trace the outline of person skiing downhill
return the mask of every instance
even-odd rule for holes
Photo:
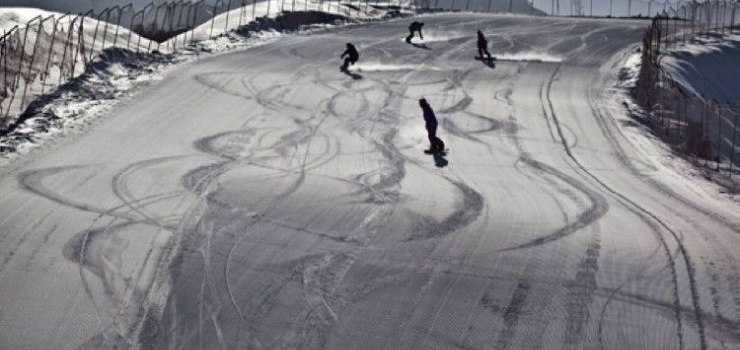
[[[357,61],[359,57],[359,54],[356,49],[354,45],[350,43],[346,43],[346,49],[340,57],[341,58],[346,57],[343,64],[340,68],[340,70],[345,71],[347,70],[350,64],[354,65]]]
[[[424,24],[423,22],[419,22],[415,21],[410,24],[409,28],[410,34],[406,38],[406,42],[411,44],[411,40],[414,36],[415,32],[417,32],[418,30],[419,36],[423,41],[423,36],[421,31]]]
[[[483,59],[484,52],[487,56],[489,60],[493,58],[487,48],[487,41],[483,34],[479,29],[477,32],[477,42],[478,54],[480,59]]]
[[[425,121],[425,127],[427,131],[430,144],[430,148],[428,150],[424,150],[425,153],[430,154],[439,154],[444,152],[445,147],[443,141],[436,136],[436,131],[438,124],[436,117],[432,109],[425,98],[421,98],[419,101],[420,106],[423,112],[423,117]]]

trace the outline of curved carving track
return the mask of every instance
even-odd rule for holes
[[[646,24],[640,21],[610,21],[468,14],[449,14],[424,17],[427,49],[403,43],[407,21],[397,21],[291,37],[260,47],[216,57],[184,67],[115,111],[116,115],[78,139],[68,141],[0,177],[0,329],[0,348],[47,348],[428,349],[641,349],[730,349],[740,347],[740,276],[734,247],[740,246],[738,204],[680,191],[654,174],[669,171],[639,152],[622,133],[612,97],[620,60],[638,43]],[[439,135],[451,149],[446,157],[431,157],[420,152],[428,145],[417,99],[427,97],[440,120]],[[486,32],[494,54],[506,58],[487,64],[475,60],[475,30]],[[346,42],[354,42],[362,55],[350,74],[339,73],[339,56]]]

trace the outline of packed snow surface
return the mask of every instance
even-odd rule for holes
[[[252,48],[182,65],[111,110],[85,132],[56,142],[0,169],[0,348],[53,348],[470,349],[731,349],[740,346],[739,207],[731,198],[709,191],[663,165],[652,142],[634,137],[638,128],[625,114],[618,73],[641,39],[646,23],[447,13],[423,18],[429,33],[470,33],[427,42],[403,43],[408,20],[334,29],[318,34],[289,36]],[[428,142],[418,101],[428,99],[440,122],[438,133],[450,149],[444,157],[423,154]],[[346,42],[356,43],[361,60],[346,73],[339,72],[340,56]],[[474,61],[477,29],[487,35],[495,61]]]

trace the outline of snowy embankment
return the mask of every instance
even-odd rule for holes
[[[740,70],[740,35],[716,35],[699,36],[690,44],[680,46],[670,51],[661,61],[663,69],[686,91],[695,96],[714,101],[720,104],[726,104],[740,110]]]
[[[683,182],[679,179],[669,180],[675,176],[694,179],[693,184],[704,188],[707,193],[718,193],[735,197],[740,191],[740,178],[737,174],[740,160],[740,139],[736,134],[736,114],[740,113],[740,81],[731,77],[740,76],[740,66],[736,65],[740,57],[740,35],[722,35],[714,34],[698,36],[689,43],[670,47],[660,61],[661,76],[665,79],[658,87],[659,102],[664,107],[658,108],[649,116],[632,98],[631,92],[635,91],[640,67],[640,52],[635,53],[627,60],[620,74],[620,92],[615,100],[617,105],[627,106],[630,111],[629,118],[622,120],[633,142],[646,152],[648,157],[659,161],[674,170],[661,176],[667,181],[679,184]],[[700,160],[689,151],[691,137],[706,140],[707,153]],[[729,177],[731,168],[734,174]]]

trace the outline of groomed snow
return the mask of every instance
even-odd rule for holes
[[[0,348],[347,348],[586,349],[710,349],[739,347],[740,276],[735,248],[740,246],[738,202],[663,161],[676,158],[634,121],[628,106],[629,70],[636,72],[634,54],[646,25],[641,21],[610,21],[475,14],[443,14],[423,17],[431,40],[413,46],[402,42],[409,20],[334,28],[305,35],[268,36],[261,42],[229,35],[174,56],[156,58],[114,51],[69,96],[108,85],[112,104],[86,131],[56,141],[12,161],[0,171]],[[438,133],[450,148],[448,155],[432,157],[421,152],[427,144],[418,98],[427,97],[441,122]],[[476,29],[486,33],[497,60],[489,63],[473,60]],[[361,60],[345,74],[338,71],[345,42],[357,43]],[[249,43],[250,48],[194,61],[190,55]],[[60,97],[58,108],[74,107],[75,98]]]

